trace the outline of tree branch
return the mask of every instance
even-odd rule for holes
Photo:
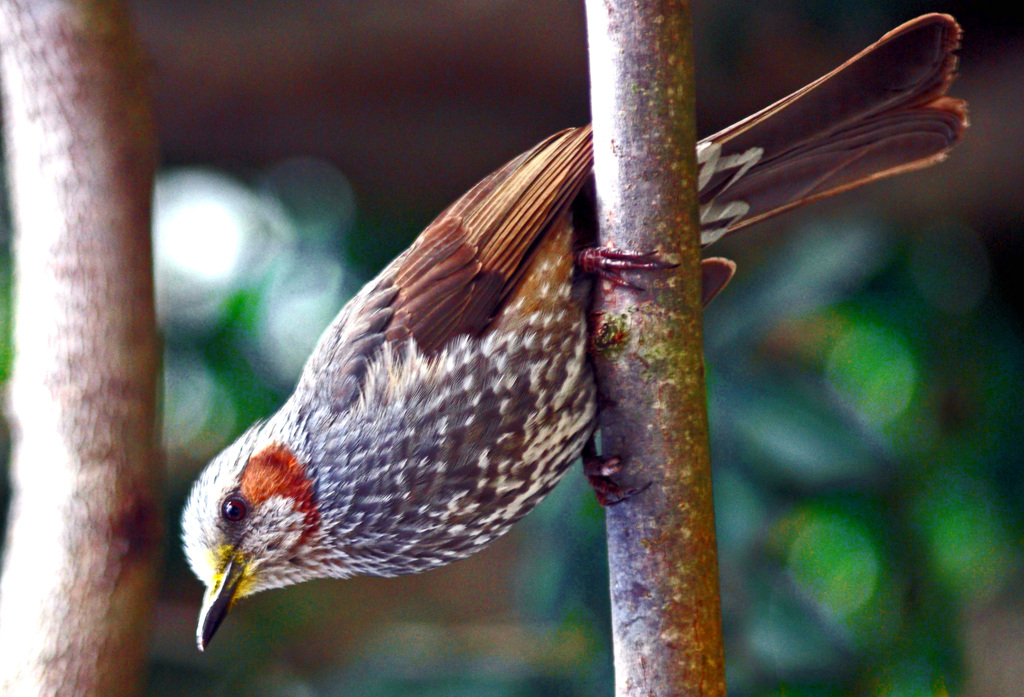
[[[626,464],[625,484],[647,489],[607,511],[607,520],[617,695],[725,695],[724,672],[702,352],[701,301],[696,195],[694,88],[689,3],[685,0],[638,3],[627,0],[587,0],[600,243],[642,251],[656,249],[681,265],[670,272],[646,274],[641,280],[649,292],[604,287],[597,293],[595,339],[598,383],[609,404],[600,413],[604,454],[622,456]]]
[[[114,2],[105,0],[0,0],[0,43],[7,150],[16,232],[16,351],[9,410],[17,436],[12,467],[14,490],[0,593],[0,692],[21,695],[125,695],[137,692],[143,675],[157,574],[161,516],[154,428],[158,355],[151,272],[150,203],[155,161],[155,145],[140,57],[129,36],[125,11]]]

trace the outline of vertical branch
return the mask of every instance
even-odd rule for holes
[[[642,293],[603,285],[595,299],[598,382],[609,404],[601,412],[603,453],[624,458],[626,484],[646,490],[607,511],[607,520],[617,695],[725,695],[725,690],[703,367],[696,190],[694,90],[689,1],[665,0],[639,3],[628,0],[587,0],[600,243],[640,251],[659,249],[668,260],[681,262],[673,271],[648,274],[639,280],[651,290]]]
[[[161,516],[154,428],[158,355],[151,270],[150,203],[155,161],[155,144],[140,56],[130,38],[125,13],[114,0],[0,0],[0,54],[9,176],[16,231],[16,351],[8,413],[17,434],[12,469],[14,491],[0,591],[0,693],[24,695],[124,695],[137,693],[143,676],[156,583]]]

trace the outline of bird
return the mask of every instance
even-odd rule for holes
[[[556,133],[489,175],[446,209],[401,253],[345,305],[318,341],[289,399],[272,416],[251,426],[203,469],[187,498],[182,520],[183,547],[191,568],[206,587],[197,625],[197,645],[204,650],[238,598],[320,577],[387,576],[423,572],[471,555],[502,535],[545,496],[591,443],[599,401],[588,350],[587,315],[595,278],[633,287],[631,273],[653,273],[672,264],[655,254],[596,247],[588,185],[593,167],[592,129],[588,125]],[[968,127],[966,103],[946,94],[954,76],[961,31],[952,16],[929,13],[896,28],[833,71],[782,100],[698,143],[696,148],[701,244],[795,207],[890,175],[926,167],[943,159]],[[703,262],[702,294],[705,303],[726,284],[734,268],[727,260],[712,258]]]

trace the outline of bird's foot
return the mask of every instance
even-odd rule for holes
[[[588,247],[576,253],[575,260],[577,267],[584,272],[595,275],[616,285],[643,292],[644,287],[626,279],[623,275],[624,271],[649,271],[673,268],[679,265],[662,260],[658,252],[642,252],[604,247]],[[717,294],[723,290],[735,274],[736,266],[731,260],[719,257],[714,257],[701,260],[702,288],[702,304],[706,307]]]
[[[643,271],[662,270],[676,267],[678,264],[664,261],[658,252],[643,252],[605,247],[588,247],[577,252],[575,258],[576,266],[584,272],[595,275],[616,285],[643,292],[644,287],[623,278],[622,271]]]
[[[593,438],[584,446],[583,455],[583,469],[589,483],[595,494],[599,505],[607,507],[621,503],[634,495],[646,487],[639,489],[622,485],[615,480],[615,476],[621,472],[623,468],[621,458],[617,457],[604,457],[597,454]]]

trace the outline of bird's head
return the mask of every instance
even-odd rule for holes
[[[184,548],[192,569],[207,587],[198,623],[197,640],[200,650],[204,649],[236,600],[259,591],[288,585],[319,576],[315,559],[320,533],[320,518],[312,484],[307,477],[305,468],[293,451],[264,426],[255,426],[212,461],[198,479],[187,501],[182,520]]]

